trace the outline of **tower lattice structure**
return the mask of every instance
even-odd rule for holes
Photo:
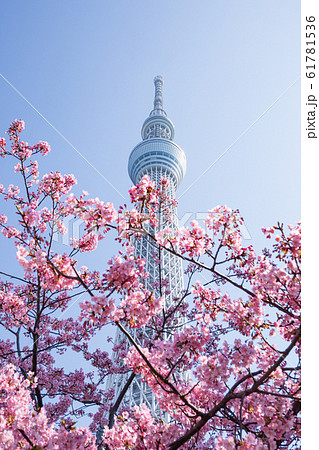
[[[174,201],[176,190],[184,177],[186,170],[186,157],[184,151],[173,141],[175,132],[173,123],[168,117],[163,108],[163,99],[162,95],[163,79],[160,75],[154,78],[155,91],[154,106],[148,117],[143,123],[141,132],[142,140],[131,152],[128,165],[128,172],[133,183],[137,184],[143,176],[148,175],[158,185],[162,177],[168,180],[168,188],[166,194]],[[161,253],[161,264],[159,265],[154,253],[159,250],[154,245],[154,241],[145,236],[135,240],[135,256],[145,259],[145,269],[149,274],[149,278],[145,280],[145,287],[159,295],[154,287],[162,280],[166,279],[164,309],[169,308],[175,300],[181,298],[184,290],[182,260],[164,249]],[[162,415],[154,395],[148,385],[142,381],[140,376],[135,376],[124,396],[122,404],[129,407],[143,403],[147,405],[155,416]],[[114,402],[118,398],[131,375],[129,373],[110,375],[107,386],[114,389]],[[176,229],[178,225],[177,209],[172,205],[170,213],[169,227]],[[116,336],[116,344],[119,345],[125,338],[119,330]],[[132,337],[139,341],[138,331],[130,330]],[[157,231],[164,225],[165,218],[160,218]],[[118,358],[115,352],[113,356],[115,362]],[[151,331],[146,332],[151,340]],[[180,317],[180,326],[183,321]]]

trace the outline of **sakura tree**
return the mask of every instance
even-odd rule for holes
[[[175,232],[170,227],[158,228],[159,212],[169,219],[170,209],[175,206],[166,194],[167,182],[163,179],[158,187],[146,176],[130,190],[132,207],[125,206],[116,211],[112,204],[90,198],[85,191],[78,196],[71,192],[76,182],[74,176],[53,172],[40,177],[35,156],[44,156],[51,150],[46,141],[30,146],[19,137],[25,123],[15,120],[8,129],[9,143],[0,138],[0,156],[15,160],[14,170],[21,177],[20,185],[0,186],[0,192],[15,214],[11,217],[0,215],[2,235],[14,243],[20,270],[13,274],[1,268],[0,301],[0,324],[4,331],[0,343],[1,370],[0,437],[1,448],[53,448],[98,448],[93,432],[104,426],[100,445],[110,449],[249,449],[299,448],[300,430],[300,225],[285,227],[281,224],[261,230],[274,244],[257,256],[252,247],[243,247],[240,228],[243,221],[238,212],[222,205],[209,211],[206,223],[209,234],[196,222]],[[171,252],[185,262],[186,289],[181,298],[177,298],[169,308],[165,307],[166,281],[159,276],[159,285],[150,290],[143,283],[147,276],[144,261],[134,256],[134,241],[145,238],[151,239],[158,251],[158,269],[161,274],[161,254]],[[144,404],[128,409],[122,401],[125,391],[116,399],[112,390],[104,390],[108,374],[127,371],[129,384],[135,376],[141,376],[155,394],[161,410],[168,413],[169,421],[155,418]],[[79,255],[94,251],[102,239],[116,239],[121,247],[119,253],[109,260],[101,273],[78,264]],[[116,364],[103,349],[91,349],[90,342],[98,332],[106,333],[111,323],[123,332],[123,344],[117,349],[123,364]],[[83,236],[72,241],[69,253],[57,252],[55,234],[65,232],[64,221],[69,216],[82,219],[85,225]],[[70,372],[64,369],[63,358],[70,359],[72,351],[81,356],[90,370],[78,369]],[[68,315],[69,305],[81,295],[81,315],[76,318]],[[89,429],[75,427],[76,419],[86,414],[93,419]],[[198,282],[199,272],[208,281]],[[180,327],[180,316],[185,322]]]

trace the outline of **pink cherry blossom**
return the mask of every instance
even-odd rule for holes
[[[46,156],[51,147],[44,140],[32,146],[19,138],[25,123],[16,119],[8,130],[10,145],[0,138],[0,155],[13,160],[14,184],[0,185],[0,194],[6,202],[8,214],[0,214],[1,239],[7,238],[19,265],[15,272],[2,266],[0,285],[0,325],[4,331],[0,339],[0,447],[5,449],[34,448],[97,449],[94,433],[99,432],[110,449],[208,449],[255,449],[298,448],[300,440],[300,351],[301,234],[300,224],[284,227],[281,223],[261,229],[268,246],[259,255],[252,246],[244,247],[241,232],[243,220],[238,211],[225,206],[218,206],[209,211],[205,222],[208,232],[195,221],[179,230],[170,220],[177,203],[170,195],[171,181],[162,179],[157,185],[147,175],[129,190],[131,203],[115,209],[112,203],[89,197],[85,190],[78,196],[72,190],[76,183],[74,175],[64,175],[58,171],[39,176],[39,163],[32,158]],[[156,418],[144,404],[129,408],[125,402],[118,402],[113,387],[106,389],[105,382],[112,373],[141,378],[152,392],[161,412]],[[170,270],[164,263],[167,251],[185,262],[185,290],[179,298],[170,292]],[[99,273],[89,253],[99,248],[102,239],[116,240],[120,249],[113,257],[105,257],[105,266]],[[65,218],[84,221],[84,232],[67,247],[61,248],[58,237],[67,232]],[[135,257],[134,246],[146,242],[152,246],[152,256],[157,273],[148,274],[146,260]],[[114,358],[101,346],[114,341],[106,326],[112,324],[122,333],[123,340],[113,346]],[[77,420],[85,416],[90,420],[89,429],[77,427]],[[75,317],[75,305],[79,299],[79,317]],[[68,369],[75,356],[77,367]],[[169,306],[165,300],[167,294],[172,296]],[[203,281],[196,280],[199,271]]]

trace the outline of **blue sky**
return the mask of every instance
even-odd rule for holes
[[[19,1],[2,2],[0,6],[2,21],[0,32],[1,45],[0,110],[0,133],[1,137],[13,119],[22,118],[27,124],[22,138],[32,144],[44,139],[50,143],[53,152],[40,163],[42,174],[52,170],[75,174],[78,181],[77,191],[86,190],[93,196],[120,206],[131,185],[127,172],[127,163],[130,152],[139,141],[142,124],[152,108],[154,91],[153,77],[160,74],[164,77],[164,107],[176,130],[175,141],[185,151],[187,158],[187,173],[178,191],[180,219],[198,217],[216,205],[225,204],[242,212],[250,238],[246,245],[254,244],[259,251],[267,244],[259,228],[278,223],[293,224],[300,220],[300,78],[300,3],[295,0],[268,0],[263,2],[230,0],[226,2],[212,0],[112,1]],[[100,269],[113,252],[113,246],[108,243],[90,257],[91,264]],[[0,162],[1,183],[14,183],[6,161]],[[2,254],[0,265],[8,264],[7,247],[1,240]]]
[[[152,108],[154,75],[161,74],[164,78],[164,106],[176,129],[175,140],[187,154],[187,174],[178,192],[180,199],[179,215],[206,211],[217,204],[226,204],[241,211],[251,236],[257,239],[261,225],[271,225],[278,220],[288,223],[295,223],[300,217],[299,153],[300,149],[299,121],[300,79],[226,153],[205,175],[201,175],[249,126],[273,104],[300,75],[299,59],[300,49],[299,2],[290,0],[278,2],[232,1],[227,2],[207,1],[121,1],[18,2],[2,4],[1,50],[2,74],[65,138],[125,196],[131,184],[127,174],[127,162],[130,151],[140,141],[140,127]],[[0,83],[1,104],[0,123],[1,136],[14,118],[23,118],[26,123],[25,139],[32,143],[40,139],[47,140],[54,149],[43,165],[44,172],[51,167],[62,172],[74,172],[79,182],[79,187],[104,200],[119,204],[124,200],[104,179],[1,78]]]

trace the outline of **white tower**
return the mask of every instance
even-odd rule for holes
[[[168,179],[169,185],[167,193],[171,199],[175,199],[176,190],[185,175],[186,167],[186,157],[182,149],[173,141],[174,135],[174,124],[168,119],[163,107],[162,91],[163,79],[160,75],[154,78],[155,90],[154,107],[141,129],[142,140],[132,151],[129,158],[128,169],[131,180],[135,185],[146,174],[158,184],[161,178]],[[165,294],[165,308],[168,308],[181,297],[184,289],[182,264],[181,260],[165,250],[161,252],[161,262],[160,266],[154,257],[154,252],[158,251],[152,240],[142,237],[135,241],[135,254],[146,260],[145,269],[149,274],[149,278],[145,282],[146,288],[155,291],[155,295],[160,295],[153,286],[161,280],[165,279],[167,284],[165,290],[170,293]],[[140,376],[135,376],[121,403],[129,407],[145,403],[155,415],[161,414],[154,395],[146,383],[142,383]],[[109,378],[108,388],[113,387],[115,391],[114,402],[118,399],[131,374],[116,374]],[[178,225],[177,211],[175,207],[171,207],[170,228],[175,229]],[[125,337],[118,331],[115,342],[120,343]],[[131,335],[138,340],[138,331],[132,330]],[[158,228],[162,226],[165,218],[160,218]],[[147,331],[147,335],[151,338],[151,331]],[[116,353],[113,358],[116,359]]]

